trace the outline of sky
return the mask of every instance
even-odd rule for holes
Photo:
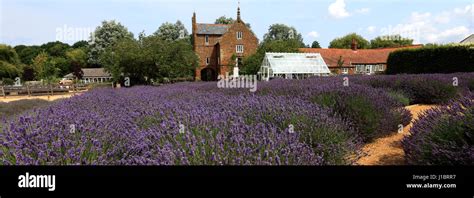
[[[280,23],[295,27],[298,32],[302,34],[305,43],[310,44],[316,40],[325,48],[332,39],[354,32],[360,34],[369,40],[382,35],[390,35],[397,34],[414,39],[416,44],[457,42],[474,33],[474,0],[241,0],[240,4],[242,18],[246,23],[250,23],[254,32],[261,41],[271,24]],[[0,43],[11,45],[38,45],[57,40],[71,44],[80,40],[87,40],[92,31],[105,20],[116,20],[125,26],[136,36],[143,31],[148,35],[156,31],[162,23],[182,21],[191,33],[191,14],[196,11],[198,23],[213,23],[215,19],[223,15],[236,18],[238,4],[238,0],[0,0]]]

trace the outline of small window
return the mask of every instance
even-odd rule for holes
[[[209,65],[210,63],[210,58],[208,56],[206,59],[206,65]]]
[[[344,74],[348,74],[349,72],[349,68],[343,68],[342,74],[343,73]]]
[[[237,45],[236,48],[236,52],[239,53],[243,53],[244,51],[244,46],[242,45]]]
[[[208,45],[209,43],[209,35],[206,35],[205,38],[205,44]]]
[[[243,38],[243,32],[237,32],[237,39],[240,40]]]

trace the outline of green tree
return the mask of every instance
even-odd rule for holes
[[[236,21],[231,17],[229,17],[227,18],[226,16],[223,16],[219,17],[217,20],[216,18],[215,24],[232,24]]]
[[[151,36],[141,36],[139,40],[131,39],[124,39],[119,42],[112,48],[106,51],[100,59],[107,71],[111,73],[115,80],[120,80],[123,76],[129,77],[133,84],[145,84],[149,83],[150,79],[188,77],[193,76],[193,72],[198,64],[198,57],[197,57],[188,41],[182,39],[174,41],[164,40],[159,36],[153,35]]]
[[[216,20],[214,24],[223,24],[227,25],[235,23],[235,19],[234,19],[231,17],[222,16],[217,19]],[[250,29],[251,29],[251,25],[250,23],[246,23],[246,26]]]
[[[304,44],[302,35],[293,27],[288,26],[283,24],[274,24],[269,27],[268,34],[267,32],[264,36],[264,42],[272,41],[277,40],[294,40],[298,42],[299,43],[299,47],[305,47],[305,44]]]
[[[175,40],[187,38],[189,34],[187,30],[181,21],[178,20],[175,24],[167,22],[162,24],[159,28],[154,34],[155,35],[165,40],[171,41],[175,41]]]
[[[19,57],[14,48],[11,47],[6,45],[0,44],[0,80],[4,78],[12,79],[21,75],[22,71],[22,67],[20,63],[21,63]]]
[[[33,64],[35,72],[35,77],[36,75],[37,80],[45,80],[48,84],[53,82],[57,77],[60,71],[61,70],[55,66],[60,63],[57,62],[61,62],[57,59],[55,60],[50,58],[50,57],[46,52],[42,52],[33,60]]]
[[[133,38],[133,34],[125,27],[121,24],[113,20],[111,21],[103,21],[101,25],[97,27],[91,37],[90,44],[90,48],[88,54],[88,63],[95,66],[100,65],[99,58],[106,49],[112,47],[119,41],[124,38],[128,38],[129,39]]]
[[[396,47],[411,46],[413,43],[413,39],[405,38],[403,38],[399,35],[386,35],[388,36],[383,36],[375,37],[377,38],[371,40],[370,45],[372,49],[383,48],[391,48]]]
[[[355,39],[357,42],[357,48],[360,49],[366,49],[370,47],[370,45],[369,41],[368,41],[361,36],[356,34],[357,33],[352,33],[342,37],[332,40],[329,45],[329,49],[330,48],[351,49],[352,44],[352,40]]]
[[[69,62],[75,62],[81,65],[82,67],[86,65],[87,61],[87,55],[85,51],[81,48],[76,48],[78,49],[73,49],[66,52],[66,56]]]
[[[73,44],[72,47],[72,48],[76,49],[81,48],[87,48],[89,47],[89,43],[87,41],[81,40],[83,41],[79,41]]]
[[[311,48],[321,48],[321,47],[318,41],[314,41],[311,46]]]
[[[34,58],[42,51],[40,47],[38,46],[31,46],[19,45],[14,47],[20,59],[23,64],[31,65],[33,61]]]
[[[54,41],[56,42],[51,42],[41,45],[40,48],[51,56],[62,57],[64,57],[66,52],[70,47],[68,44],[60,42],[61,41]]]

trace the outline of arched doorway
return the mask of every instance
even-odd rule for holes
[[[215,81],[217,80],[217,76],[215,71],[213,69],[209,68],[205,68],[201,70],[201,80],[204,81]]]

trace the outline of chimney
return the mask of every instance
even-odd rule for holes
[[[351,48],[352,50],[357,51],[357,46],[358,44],[355,38],[352,38]]]
[[[197,31],[196,13],[194,12],[193,11],[192,24],[192,38],[193,50],[195,50],[195,42]]]
[[[194,11],[192,19],[192,28],[193,34],[195,32],[196,24],[196,14]]]

